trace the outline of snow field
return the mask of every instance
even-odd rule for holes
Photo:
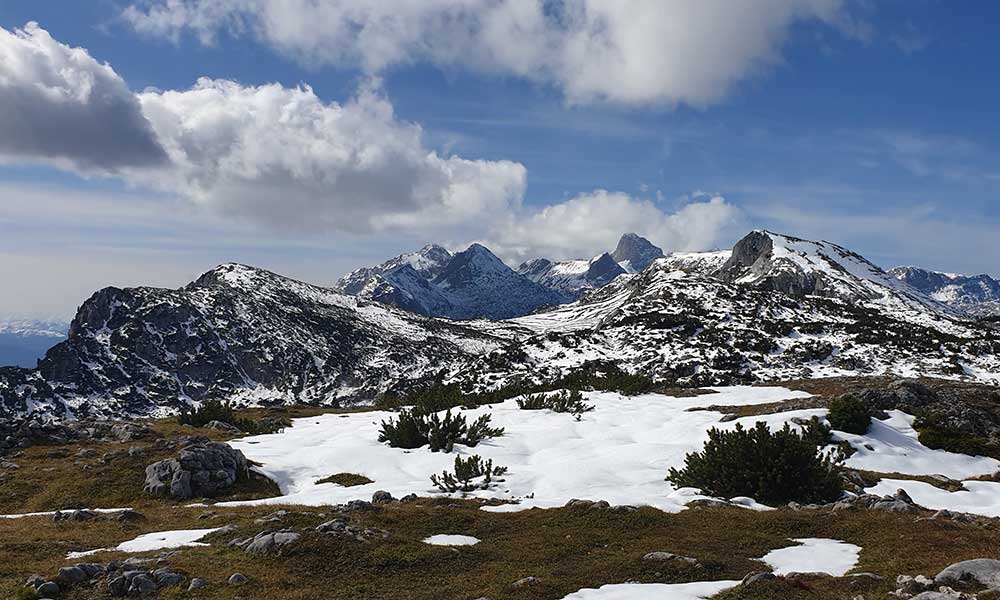
[[[485,441],[475,448],[457,446],[452,454],[393,448],[377,441],[381,421],[396,416],[388,411],[298,418],[284,433],[245,438],[231,443],[250,459],[264,465],[258,469],[278,483],[282,497],[231,504],[335,504],[368,497],[377,490],[386,490],[398,497],[411,493],[429,495],[441,493],[429,482],[429,475],[452,469],[455,456],[478,454],[510,469],[492,489],[472,492],[471,497],[517,502],[485,509],[499,512],[562,506],[572,498],[605,500],[612,504],[649,505],[671,513],[682,510],[692,499],[704,497],[695,489],[677,489],[663,479],[669,468],[682,466],[686,454],[701,450],[711,427],[730,429],[741,423],[747,428],[760,420],[777,429],[793,419],[825,415],[824,409],[801,410],[748,417],[720,424],[720,412],[687,409],[712,405],[753,405],[804,397],[808,394],[777,387],[723,387],[708,395],[684,398],[653,394],[629,397],[607,392],[587,392],[587,401],[596,406],[578,422],[566,414],[520,410],[514,400],[462,412],[471,420],[482,414],[492,414],[493,425],[505,428],[505,436]],[[846,465],[867,470],[918,475],[939,474],[959,479],[995,472],[1000,466],[994,459],[961,455],[927,448],[917,441],[910,416],[895,410],[886,421],[874,421],[866,436],[837,433],[836,438],[849,440],[857,450]],[[914,499],[930,498],[929,506],[969,510],[983,514],[1000,513],[1000,483],[971,482],[976,494],[961,496],[924,490],[919,482],[891,482],[879,484],[878,493],[894,492],[898,486],[913,492]],[[350,487],[314,482],[338,472],[358,473],[373,480],[372,484]],[[750,508],[767,509],[749,498],[738,498],[735,503]]]

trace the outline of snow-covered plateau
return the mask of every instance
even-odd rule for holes
[[[572,499],[604,500],[614,505],[644,505],[675,513],[704,496],[692,488],[677,489],[664,479],[669,468],[683,466],[686,454],[701,450],[710,428],[731,429],[740,424],[748,428],[762,420],[772,429],[826,415],[826,409],[787,410],[723,421],[723,413],[712,410],[691,410],[714,406],[754,406],[805,398],[810,394],[779,387],[715,387],[713,393],[691,397],[650,394],[628,397],[616,393],[592,392],[584,394],[595,409],[582,415],[579,421],[565,413],[520,410],[515,400],[461,412],[471,419],[489,413],[495,426],[504,427],[504,434],[471,448],[457,444],[453,453],[432,452],[425,447],[406,451],[378,441],[381,420],[391,419],[394,413],[378,411],[326,415],[297,419],[282,433],[244,438],[231,442],[281,487],[281,496],[241,504],[289,504],[316,505],[339,504],[385,489],[398,496],[440,494],[428,477],[451,468],[456,456],[479,455],[509,469],[493,487],[468,492],[469,497],[502,501],[483,509],[502,512],[562,506]],[[834,431],[834,443],[845,439],[857,451],[843,463],[848,467],[879,472],[967,480],[998,471],[1000,461],[930,449],[918,442],[910,416],[895,410],[887,420],[875,420],[865,436]],[[990,516],[1000,516],[1000,482],[964,481],[969,491],[926,493],[926,488],[938,489],[918,481],[894,480],[877,484],[876,493],[891,493],[904,488],[918,501],[928,497],[933,508],[946,508]],[[350,487],[316,482],[338,472],[358,473],[373,482]],[[743,498],[732,500],[735,505],[766,511],[767,507]]]

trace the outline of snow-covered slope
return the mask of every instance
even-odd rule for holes
[[[687,273],[677,267],[690,261],[655,260],[642,274],[621,277],[572,304],[511,321],[536,333],[515,347],[496,350],[488,361],[492,372],[473,364],[453,376],[469,382],[552,379],[594,361],[610,362],[629,372],[642,373],[663,381],[701,385],[818,376],[888,373],[1000,381],[1000,334],[996,329],[964,318],[895,279],[857,255],[830,244],[808,242],[756,231],[738,244],[732,256],[742,256],[747,267],[728,259],[720,275],[697,270]],[[756,251],[746,250],[749,241],[755,243]]]
[[[68,339],[52,348],[36,369],[0,369],[0,412],[21,412],[46,408],[111,415],[160,414],[198,400],[221,398],[260,402],[331,402],[370,398],[398,382],[436,372],[441,366],[497,348],[508,330],[494,325],[488,333],[451,322],[425,318],[403,310],[288,279],[264,270],[228,263],[213,270],[179,290],[144,288],[101,290],[84,303],[70,327]]]
[[[604,286],[626,272],[608,253],[604,253],[590,260],[574,260],[554,262],[543,258],[527,261],[518,267],[517,272],[531,280],[557,293],[567,302],[576,299],[586,291]]]
[[[938,301],[973,315],[1000,316],[1000,282],[986,274],[971,276],[949,273],[944,273],[910,266],[891,269],[890,274]]]
[[[403,266],[408,266],[421,277],[428,280],[433,279],[447,264],[453,256],[447,249],[435,244],[429,244],[417,251],[402,254],[374,267],[367,267],[356,270],[341,278],[333,288],[348,295],[361,295],[364,289],[369,286],[372,279],[378,276],[395,270]]]

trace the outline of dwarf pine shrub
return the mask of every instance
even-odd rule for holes
[[[557,413],[568,413],[573,415],[577,420],[581,419],[583,413],[594,410],[594,406],[585,403],[582,393],[578,390],[568,391],[563,391],[552,395],[540,394],[530,395],[516,401],[521,410],[538,410],[547,409]]]
[[[865,434],[869,427],[872,415],[867,406],[857,397],[850,395],[842,395],[831,400],[828,406],[828,419],[835,430],[861,435]]]
[[[272,417],[260,420],[238,417],[230,404],[216,399],[205,400],[199,407],[183,409],[177,419],[179,424],[197,427],[203,427],[213,421],[217,421],[227,423],[250,435],[258,435],[278,432],[290,425],[290,420]]]
[[[412,449],[428,445],[431,451],[440,451],[451,452],[456,442],[473,448],[485,439],[502,436],[504,432],[503,428],[490,427],[491,415],[482,415],[470,424],[462,414],[452,414],[450,410],[446,411],[443,417],[438,413],[425,415],[413,409],[401,411],[395,420],[382,421],[379,437],[379,442],[386,442],[393,447]]]
[[[469,492],[478,489],[488,489],[493,482],[493,478],[501,476],[507,472],[507,467],[498,466],[494,468],[492,458],[484,462],[478,454],[465,459],[457,455],[454,464],[454,474],[443,470],[440,476],[431,474],[430,481],[444,493]]]
[[[838,470],[832,459],[821,453],[814,442],[798,434],[786,424],[783,429],[772,432],[764,422],[759,422],[751,429],[744,429],[739,423],[732,432],[712,428],[702,451],[688,454],[683,469],[671,468],[666,479],[678,487],[695,487],[710,495],[725,498],[748,496],[764,503],[783,503],[791,501],[814,503],[831,501],[837,498],[843,490]]]

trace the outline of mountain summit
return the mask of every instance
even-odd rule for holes
[[[648,240],[634,233],[626,233],[620,239],[616,248],[611,256],[625,271],[633,273],[642,271],[651,261],[664,256],[662,249],[654,245]]]
[[[479,318],[502,319],[528,314],[542,306],[564,301],[563,297],[514,271],[487,248],[479,244],[472,244],[468,249],[453,255],[441,246],[429,245],[418,251],[400,255],[378,266],[359,269],[342,278],[335,287],[339,292],[396,306],[425,315],[458,319],[472,319]]]

